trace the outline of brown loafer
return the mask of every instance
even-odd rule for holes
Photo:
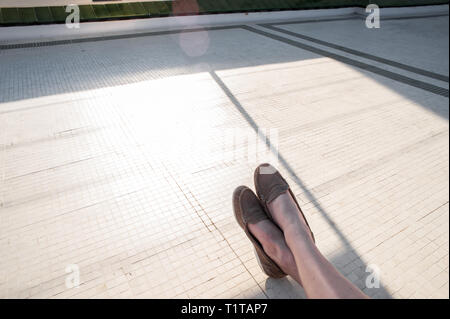
[[[273,220],[273,219],[268,208],[268,204],[284,192],[289,191],[305,221],[307,225],[312,236],[313,241],[315,242],[314,234],[312,232],[307,220],[298,203],[287,182],[275,168],[271,164],[264,163],[257,167],[254,173],[254,182],[257,195],[265,210],[267,215]]]
[[[269,277],[276,278],[281,278],[287,276],[274,261],[265,253],[261,244],[251,233],[248,228],[249,223],[254,224],[265,219],[269,219],[254,192],[246,186],[240,186],[233,192],[233,207],[235,216],[238,223],[254,246],[256,256],[259,264],[262,269]]]

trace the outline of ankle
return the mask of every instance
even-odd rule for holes
[[[295,262],[291,253],[286,243],[281,243],[278,241],[271,241],[273,242],[268,242],[264,245],[263,246],[264,250],[270,258],[276,262],[283,270],[287,269],[291,263],[295,263]]]
[[[274,260],[276,260],[279,254],[279,250],[276,243],[270,240],[269,240],[262,242],[263,249],[269,257],[273,259]]]
[[[284,249],[280,249],[278,253],[276,259],[279,266],[287,273],[290,268],[292,268],[292,265],[295,265],[295,260],[292,253],[290,252],[289,248],[285,243],[285,245]]]
[[[297,227],[296,225],[300,226],[301,222],[301,220],[300,220],[296,209],[282,209],[284,210],[278,209],[280,210],[272,210],[272,215],[275,221],[282,230],[288,229],[292,227]]]
[[[309,227],[305,224],[300,222],[297,223],[290,224],[284,227],[283,230],[284,234],[286,241],[286,242],[290,242],[302,245],[303,246],[315,246]]]

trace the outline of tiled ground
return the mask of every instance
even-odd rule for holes
[[[231,198],[232,189],[241,184],[252,185],[252,171],[257,164],[270,159],[288,178],[315,233],[318,246],[340,271],[374,298],[448,298],[449,206],[449,145],[448,98],[295,47],[237,27],[232,29],[144,37],[35,48],[0,50],[0,297],[40,298],[93,297],[221,297],[304,298],[303,289],[290,279],[270,280],[259,270],[251,245],[232,217]],[[403,34],[423,23],[439,27],[447,36],[426,40],[434,45],[433,63],[428,65],[420,54],[411,55],[415,66],[448,76],[448,17],[402,20],[403,27],[394,28],[398,21],[387,21],[371,40],[377,54],[395,50],[395,42],[387,44],[384,39],[391,33]],[[278,162],[263,152],[255,159],[245,156],[256,138],[253,129],[260,128],[280,151]],[[448,90],[448,82],[431,79],[354,56],[357,60],[437,85]],[[381,288],[366,289],[367,265],[376,265],[381,270]],[[79,265],[81,285],[77,288],[66,288],[67,265]],[[346,22],[349,29],[363,28],[352,20],[313,24],[317,29],[336,30]],[[398,43],[400,52],[420,52],[422,43],[414,40]],[[312,24],[289,25],[290,31],[309,31]],[[368,48],[351,43],[358,51]]]
[[[416,18],[412,24],[408,19],[400,19],[384,20],[380,22],[382,32],[373,32],[373,29],[361,28],[361,21],[356,19],[339,21],[322,22],[322,28],[316,28],[314,23],[302,24],[290,24],[280,25],[281,28],[308,36],[354,49],[415,67],[421,68],[430,71],[449,75],[449,60],[444,58],[449,55],[448,36],[448,30],[449,20],[447,15],[431,19],[427,18]],[[412,43],[420,43],[420,50],[412,50]],[[327,32],[332,28],[334,32]],[[347,36],[351,33],[351,37]]]

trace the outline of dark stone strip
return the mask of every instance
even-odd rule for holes
[[[384,69],[361,62],[347,57],[336,54],[311,46],[267,32],[248,26],[242,26],[242,28],[249,31],[298,48],[309,51],[316,54],[333,59],[346,64],[368,71],[375,74],[380,75],[393,80],[439,95],[446,97],[449,97],[449,90],[438,86],[414,79],[392,72],[384,70]]]
[[[136,33],[130,34],[116,35],[97,37],[92,37],[73,39],[50,41],[36,42],[13,44],[8,44],[0,45],[0,50],[5,50],[27,48],[43,47],[48,46],[63,45],[80,43],[113,40],[143,37],[165,35],[176,34],[186,32],[190,32],[209,31],[218,30],[237,29],[243,27],[240,25],[235,25],[231,26],[209,27],[201,28],[197,28],[178,30],[174,30],[151,32]]]
[[[368,59],[385,64],[414,73],[428,77],[449,83],[449,77],[444,75],[422,69],[391,60],[387,59],[363,52],[318,39],[295,32],[290,31],[279,28],[274,26],[270,24],[261,24],[260,26],[268,29],[289,35],[295,37],[302,39],[338,50]]]

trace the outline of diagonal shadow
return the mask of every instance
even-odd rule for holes
[[[348,259],[350,259],[354,266],[352,273],[357,276],[357,285],[360,289],[364,288],[364,281],[366,265],[339,228],[330,217],[314,195],[310,192],[301,179],[295,172],[290,164],[271,141],[269,137],[264,134],[250,114],[246,110],[214,70],[210,70],[210,75],[251,127],[262,141],[263,141],[272,153],[277,156],[280,163],[287,171],[296,184],[301,188],[308,199],[312,202],[329,225],[337,235],[345,248],[345,252],[342,254],[336,257],[331,261],[333,264],[344,265],[349,264]],[[390,294],[387,291],[382,285],[375,290],[364,291],[369,294],[373,291],[372,296],[377,296],[385,298],[391,298]],[[355,257],[353,258],[349,258],[349,256]]]

